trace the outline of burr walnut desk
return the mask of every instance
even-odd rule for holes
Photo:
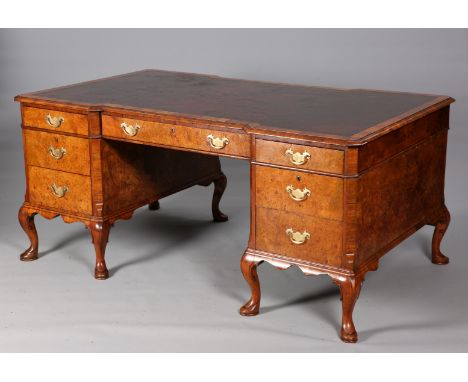
[[[440,244],[450,219],[444,200],[444,178],[451,97],[355,89],[350,90],[289,85],[229,79],[212,76],[152,70],[138,72],[17,96],[21,106],[26,178],[25,200],[19,212],[19,220],[32,245],[20,256],[24,262],[38,258],[38,239],[33,218],[37,213],[48,219],[60,216],[66,223],[82,221],[91,233],[96,255],[95,277],[100,280],[109,277],[104,255],[110,229],[117,219],[130,219],[135,209],[147,204],[153,209],[159,208],[159,199],[191,186],[215,184],[212,208],[214,221],[226,221],[227,217],[219,209],[220,199],[226,186],[226,178],[221,171],[219,155],[250,160],[251,190],[250,239],[241,260],[241,270],[251,290],[251,299],[239,310],[243,316],[257,315],[260,304],[260,288],[256,268],[264,260],[282,270],[296,265],[307,275],[327,274],[340,287],[342,304],[342,340],[350,343],[358,339],[351,315],[366,272],[377,268],[379,258],[426,223],[435,226],[432,244],[432,262],[446,265],[449,259],[440,252]]]

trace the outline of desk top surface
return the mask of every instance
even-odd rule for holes
[[[443,96],[358,89],[341,89],[284,84],[232,79],[205,75],[155,70],[144,70],[136,72],[18,96],[18,101],[42,100],[89,107],[119,107],[147,112],[162,112],[190,117],[199,117],[226,120],[245,123],[267,131],[287,131],[306,135],[339,137],[347,139],[358,139],[419,114],[444,107],[454,101],[451,97]]]

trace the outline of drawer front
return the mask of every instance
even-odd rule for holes
[[[86,175],[90,175],[90,169],[89,148],[88,139],[44,132],[24,129],[24,136],[26,159],[26,163],[29,165],[42,167],[75,173]]]
[[[23,126],[34,127],[50,130],[57,132],[64,132],[81,135],[88,135],[88,121],[86,115],[70,113],[61,111],[28,107],[23,107]]]
[[[257,139],[255,145],[255,157],[257,162],[267,163],[286,166],[301,169],[318,171],[339,174],[343,174],[344,168],[344,152],[339,150],[298,145]]]
[[[256,188],[256,205],[263,207],[337,220],[342,220],[343,216],[343,180],[337,177],[313,174],[290,170],[279,169],[259,165],[255,166]]]
[[[32,166],[28,166],[28,178],[29,200],[31,204],[50,208],[62,211],[73,212],[88,214],[92,214],[91,189],[91,182],[90,177]]]
[[[341,266],[342,250],[342,224],[341,222],[304,215],[291,213],[259,207],[256,207],[256,248],[262,251],[303,260],[339,267]]]
[[[166,146],[177,147],[216,153],[220,155],[231,155],[243,157],[250,157],[250,139],[248,134],[242,133],[219,131],[214,130],[177,125],[173,125],[155,122],[116,117],[104,115],[102,117],[102,126],[103,136],[108,137],[113,137],[130,141],[137,141],[145,143],[151,143],[160,144]]]

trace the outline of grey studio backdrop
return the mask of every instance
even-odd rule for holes
[[[0,182],[0,351],[114,351],[225,351],[230,352],[323,351],[352,352],[371,351],[466,351],[468,342],[467,216],[468,162],[466,153],[468,138],[468,30],[0,30]],[[241,318],[237,310],[250,294],[239,270],[239,259],[247,244],[249,225],[249,169],[247,161],[221,159],[229,183],[221,205],[230,218],[228,223],[215,224],[210,221],[211,188],[196,187],[162,200],[160,211],[138,210],[131,221],[118,221],[110,234],[107,255],[111,278],[106,281],[93,280],[94,252],[88,233],[82,224],[36,218],[40,242],[40,260],[22,264],[17,257],[29,242],[17,223],[17,211],[23,199],[25,187],[19,109],[12,97],[18,94],[141,69],[157,68],[269,81],[354,88],[359,87],[452,95],[457,101],[452,107],[445,196],[453,219],[443,243],[443,251],[452,259],[449,266],[434,266],[429,260],[432,227],[424,227],[381,260],[379,271],[368,273],[354,316],[361,341],[355,345],[343,344],[337,336],[342,312],[337,288],[327,276],[305,277],[295,267],[282,272],[265,263],[259,270],[263,294],[261,315]]]

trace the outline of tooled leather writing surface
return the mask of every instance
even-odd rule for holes
[[[153,70],[145,70],[127,74],[34,93],[26,95],[38,99],[42,98],[79,104],[112,105],[141,109],[148,109],[179,113],[186,115],[198,115],[249,122],[281,129],[328,134],[349,137],[375,125],[437,99],[437,96],[419,94],[384,92],[358,89],[350,90],[280,84],[232,79],[204,75]]]

